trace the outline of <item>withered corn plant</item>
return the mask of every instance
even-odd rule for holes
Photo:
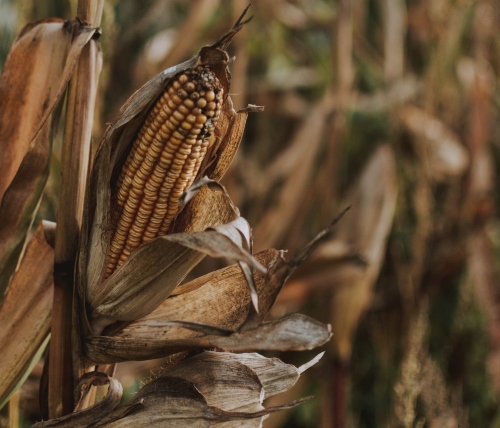
[[[0,247],[1,291],[6,290],[0,310],[2,356],[1,360],[0,403],[4,407],[43,354],[44,370],[39,392],[42,418],[37,427],[218,426],[259,427],[269,413],[298,404],[301,400],[277,407],[263,408],[264,399],[289,389],[304,370],[317,362],[319,356],[299,368],[248,351],[265,350],[282,351],[312,349],[329,341],[330,327],[297,313],[268,323],[264,321],[286,279],[334,226],[329,227],[288,263],[280,250],[269,249],[252,255],[251,230],[218,180],[225,174],[241,140],[248,113],[262,109],[253,105],[235,112],[230,96],[230,59],[225,48],[248,21],[244,19],[246,9],[233,27],[213,45],[202,48],[194,58],[160,73],[130,97],[104,134],[89,174],[90,136],[101,59],[98,42],[102,1],[81,1],[76,21],[46,20],[28,25],[17,38],[5,66],[0,84],[0,142],[3,151],[0,184]],[[66,94],[60,195],[56,225],[42,222],[29,233],[47,175],[58,104]],[[171,356],[170,362],[127,402],[121,404],[122,386],[113,376],[117,363]],[[186,276],[206,255],[232,260],[238,263],[180,285]],[[11,424],[15,426],[15,400],[10,401]]]

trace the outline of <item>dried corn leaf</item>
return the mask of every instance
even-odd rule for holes
[[[263,386],[256,372],[233,357],[238,355],[225,352],[204,352],[196,356],[183,361],[179,364],[162,372],[161,376],[176,377],[192,382],[207,401],[209,406],[217,406],[226,411],[240,411],[253,412],[263,410],[262,399]]]
[[[260,411],[250,412],[225,411],[217,407],[209,405],[204,397],[193,383],[176,377],[160,377],[145,385],[126,406],[132,409],[126,416],[122,417],[122,409],[118,409],[106,418],[95,425],[97,427],[105,427],[136,428],[140,427],[161,426],[191,428],[223,427],[227,428],[240,427],[253,428],[260,427],[260,421],[256,424],[253,420],[267,415],[276,411],[288,409],[301,404],[304,400],[298,400],[287,405],[265,409]]]
[[[182,198],[180,203],[184,205],[173,222],[172,233],[191,232],[198,232],[203,231],[209,227],[213,227],[236,220],[239,215],[239,210],[235,207],[226,190],[222,185],[217,182],[204,177],[190,187]]]
[[[96,363],[110,363],[131,360],[141,360],[158,358],[175,353],[188,350],[211,347],[220,348],[238,352],[253,350],[295,351],[310,349],[321,346],[331,338],[330,327],[301,314],[293,314],[279,320],[259,325],[258,327],[234,333],[229,336],[204,335],[195,337],[166,340],[162,340],[160,335],[155,339],[125,338],[106,336],[89,336],[85,341],[86,352]],[[190,328],[189,324],[185,324],[184,328]]]
[[[244,109],[234,112],[230,97],[227,102],[224,107],[224,114],[219,121],[220,123],[215,132],[218,143],[214,145],[214,149],[211,155],[206,157],[206,169],[202,167],[202,172],[214,180],[220,180],[227,171],[238,149],[242,139],[244,130],[249,112],[256,112],[263,111],[264,107],[251,105]]]
[[[328,282],[335,287],[332,299],[331,314],[330,320],[335,332],[332,343],[338,357],[345,361],[350,357],[352,338],[359,321],[370,302],[372,294],[372,289],[379,274],[385,251],[387,239],[391,230],[395,211],[397,194],[397,185],[394,156],[388,147],[382,145],[372,156],[351,193],[349,200],[352,204],[352,210],[346,218],[335,239],[350,243],[367,263],[365,270],[359,268],[352,272],[352,261],[341,265],[335,262],[330,271],[330,278]],[[345,277],[344,268],[351,272],[346,283],[336,279]],[[317,254],[318,259],[323,256],[320,248]]]
[[[329,327],[297,315],[274,324],[259,325],[274,303],[279,292],[290,275],[330,233],[344,213],[342,213],[290,262],[284,260],[281,252],[274,250],[267,250],[254,257],[268,269],[266,275],[256,272],[255,276],[259,305],[259,315],[254,318],[251,309],[251,298],[244,275],[236,265],[206,275],[177,288],[174,296],[167,299],[152,313],[110,333],[115,337],[89,337],[87,351],[93,360],[101,362],[120,361],[131,359],[148,359],[189,349],[210,346],[217,346],[240,350],[255,349],[302,349],[317,346],[330,338]],[[310,330],[317,328],[316,332],[311,331],[310,343],[307,338]],[[233,333],[239,329],[241,333]]]
[[[226,352],[206,351],[171,367],[167,367],[160,375],[179,377],[193,382],[201,393],[206,397],[209,404],[219,406],[225,410],[261,410],[263,400],[286,391],[294,386],[302,372],[318,362],[324,353],[320,354],[309,362],[299,367],[287,364],[276,358],[268,358],[256,353],[235,354]],[[236,399],[224,387],[226,382],[236,395],[239,391],[237,386],[240,382],[244,385],[249,381],[241,382],[236,373],[240,371],[242,367],[246,367],[257,377],[264,393],[262,395],[259,387],[258,396],[252,397],[244,393]]]
[[[238,352],[252,350],[297,351],[313,349],[326,343],[331,337],[331,327],[302,314],[292,314],[278,320],[262,324],[256,328],[243,331],[232,335],[228,337],[221,337],[214,341],[220,348],[232,350]]]
[[[0,409],[29,372],[29,367],[37,361],[36,355],[39,351],[43,351],[49,335],[52,309],[54,252],[52,247],[48,244],[44,235],[44,228],[41,223],[37,228],[27,247],[26,253],[17,272],[13,277],[12,282],[0,311],[0,349],[2,349],[2,358],[0,358],[0,403]],[[54,228],[46,225],[46,229]]]
[[[142,388],[131,401],[98,423],[97,426],[165,426],[184,427],[188,426],[249,427],[261,427],[262,421],[269,413],[293,407],[303,401],[294,402],[284,406],[265,409],[262,404],[265,398],[285,391],[293,386],[302,372],[317,362],[321,355],[299,368],[284,363],[276,358],[270,359],[257,354],[246,354],[238,355],[225,352],[212,352],[208,351],[197,355],[167,368],[156,378]]]
[[[82,49],[94,33],[94,29],[79,27],[78,33],[73,38],[73,29],[79,24],[56,19],[47,19],[25,27],[15,42],[6,62],[0,83],[0,143],[3,155],[0,159],[0,236],[0,295],[2,295],[15,268],[23,248],[26,235],[33,220],[47,178],[51,147],[49,135],[51,126],[48,120],[56,104],[59,100],[72,74]]]
[[[104,398],[93,406],[87,409],[75,412],[65,416],[47,421],[38,423],[32,426],[35,428],[64,427],[70,426],[79,428],[90,427],[94,427],[96,423],[100,421],[115,409],[120,403],[123,391],[121,384],[116,380],[102,373],[96,372],[86,373],[81,379],[75,390],[79,393],[81,399],[87,394],[92,386],[102,386],[107,385],[108,389]]]

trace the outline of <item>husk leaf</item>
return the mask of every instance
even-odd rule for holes
[[[266,271],[237,240],[241,238],[238,227],[241,222],[237,219],[232,223],[225,225],[223,229],[188,233],[166,235],[140,246],[121,268],[101,285],[100,293],[96,295],[91,303],[94,318],[101,317],[124,321],[132,321],[146,315],[158,306],[184,278],[195,265],[202,259],[205,254],[215,257],[222,257],[242,261],[261,271]]]
[[[84,398],[92,386],[99,386],[108,385],[107,393],[103,399],[93,406],[84,410],[77,411],[65,416],[34,424],[32,428],[65,427],[76,427],[80,428],[95,427],[98,422],[102,420],[119,405],[123,394],[123,389],[121,385],[117,380],[99,372],[91,372],[82,376],[78,385],[75,390],[78,395],[75,399],[75,403]]]
[[[310,362],[299,368],[283,362],[277,358],[268,358],[256,353],[249,353],[237,354],[226,352],[206,351],[171,367],[167,367],[159,376],[165,375],[179,377],[193,382],[211,405],[217,405],[226,410],[247,409],[251,406],[256,410],[261,409],[263,400],[286,391],[294,386],[302,372],[306,369],[317,363],[323,354],[322,352]],[[231,395],[224,396],[228,391],[224,390],[225,382],[236,391],[239,381],[237,376],[229,380],[240,367],[240,366],[248,367],[257,378],[262,389],[256,397],[244,396],[232,400]],[[211,380],[218,382],[214,385]]]
[[[159,358],[182,351],[213,347],[220,348],[237,352],[259,350],[294,351],[310,349],[320,346],[327,342],[331,336],[330,327],[301,314],[292,314],[282,319],[259,325],[258,327],[229,335],[224,331],[223,336],[207,335],[176,339],[142,339],[129,337],[125,338],[106,336],[90,336],[86,338],[85,343],[86,352],[92,360],[98,363],[111,363],[132,360],[142,360]],[[189,324],[184,326],[189,329]]]
[[[306,400],[298,400],[287,405],[251,412],[225,411],[217,407],[209,405],[203,395],[199,392],[194,384],[186,380],[174,377],[159,377],[143,387],[127,405],[133,407],[133,411],[129,412],[127,416],[117,420],[121,410],[120,408],[95,427],[117,428],[161,426],[176,427],[223,427],[227,428],[246,427],[260,427],[260,421],[256,423],[253,419],[260,418],[273,412],[294,407]],[[221,425],[224,421],[227,424]]]
[[[161,323],[169,320],[186,321],[209,325],[232,331],[238,330],[249,316],[251,304],[250,293],[244,275],[238,265],[233,265],[202,276],[179,287],[175,291],[176,295],[170,297],[149,314],[129,324],[116,334],[117,337],[134,337],[140,339],[155,339],[185,338],[196,336],[198,332],[175,328],[164,329],[160,328]],[[266,274],[255,272],[255,280],[258,296],[260,322],[264,319],[281,289],[289,273],[288,265],[278,250],[268,250],[255,255],[256,259],[268,269]],[[154,323],[158,327],[152,327]]]

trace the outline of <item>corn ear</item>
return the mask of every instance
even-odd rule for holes
[[[178,210],[180,196],[193,183],[205,155],[222,107],[223,90],[216,76],[208,67],[199,66],[195,69],[182,72],[171,81],[149,114],[136,139],[123,167],[117,183],[116,201],[120,214],[116,229],[112,238],[106,271],[106,278],[127,260],[133,250],[141,244],[167,233],[171,223]]]
[[[197,251],[190,249],[180,265],[165,266],[168,251],[153,266],[148,259],[151,250],[144,252],[142,248],[156,242],[156,237],[168,232],[198,231],[234,220],[239,214],[227,197],[216,190],[207,192],[215,197],[201,201],[200,194],[183,207],[179,217],[178,198],[191,182],[206,175],[211,178],[215,168],[218,179],[225,172],[240,140],[248,110],[235,113],[229,95],[230,75],[227,67],[230,61],[226,47],[245,22],[240,21],[214,45],[202,48],[195,57],[160,73],[132,95],[122,108],[116,120],[108,127],[97,152],[87,191],[77,267],[77,304],[82,310],[81,328],[86,336],[96,331],[92,317],[88,318],[88,308],[97,308],[106,298],[104,291],[116,288],[121,282],[123,268],[134,258],[135,270],[129,274],[132,287],[126,295],[133,295],[141,289],[155,294],[150,312],[173,290],[160,283],[161,277],[176,278],[179,282],[204,256]],[[174,137],[178,139],[172,153],[187,156],[178,162],[183,166],[191,153],[197,153],[196,162],[186,171],[178,170],[173,178],[163,174],[154,174],[155,166],[174,170],[177,164],[175,158],[170,164],[159,165],[163,151],[169,148]],[[198,133],[182,128],[181,113],[185,118],[192,113],[196,117],[203,114],[207,119]],[[191,93],[204,92],[192,107],[182,92]],[[140,212],[141,202],[150,196],[145,192],[152,194],[153,205],[144,204]],[[206,207],[215,201],[222,209],[214,211]],[[193,87],[189,83],[202,79],[201,88]],[[166,208],[157,202],[161,193],[165,199]],[[140,170],[147,167],[147,162],[152,163],[146,175]],[[224,163],[219,164],[217,158],[223,152]],[[173,247],[179,246],[173,243],[156,245]],[[135,194],[134,180],[139,189],[139,195]],[[196,105],[203,98],[207,105]],[[170,190],[163,190],[169,179]],[[175,124],[175,129],[168,129],[169,117],[171,126]],[[131,314],[141,309],[129,308]],[[190,138],[192,146],[185,144]],[[165,105],[172,111],[166,112]]]

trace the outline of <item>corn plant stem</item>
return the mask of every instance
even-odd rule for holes
[[[19,428],[20,424],[20,413],[19,409],[20,399],[20,392],[18,389],[13,395],[10,399],[9,402],[9,428]]]
[[[73,385],[72,348],[71,344],[72,330],[73,275],[83,208],[84,195],[90,156],[91,134],[96,93],[96,87],[99,73],[98,60],[99,51],[94,39],[82,51],[77,67],[69,85],[66,113],[66,124],[63,137],[61,181],[59,196],[55,245],[54,294],[49,364],[48,399],[48,414],[51,419],[73,412]],[[87,25],[98,26],[102,12],[103,0],[98,0],[79,1],[78,8],[78,18]]]

